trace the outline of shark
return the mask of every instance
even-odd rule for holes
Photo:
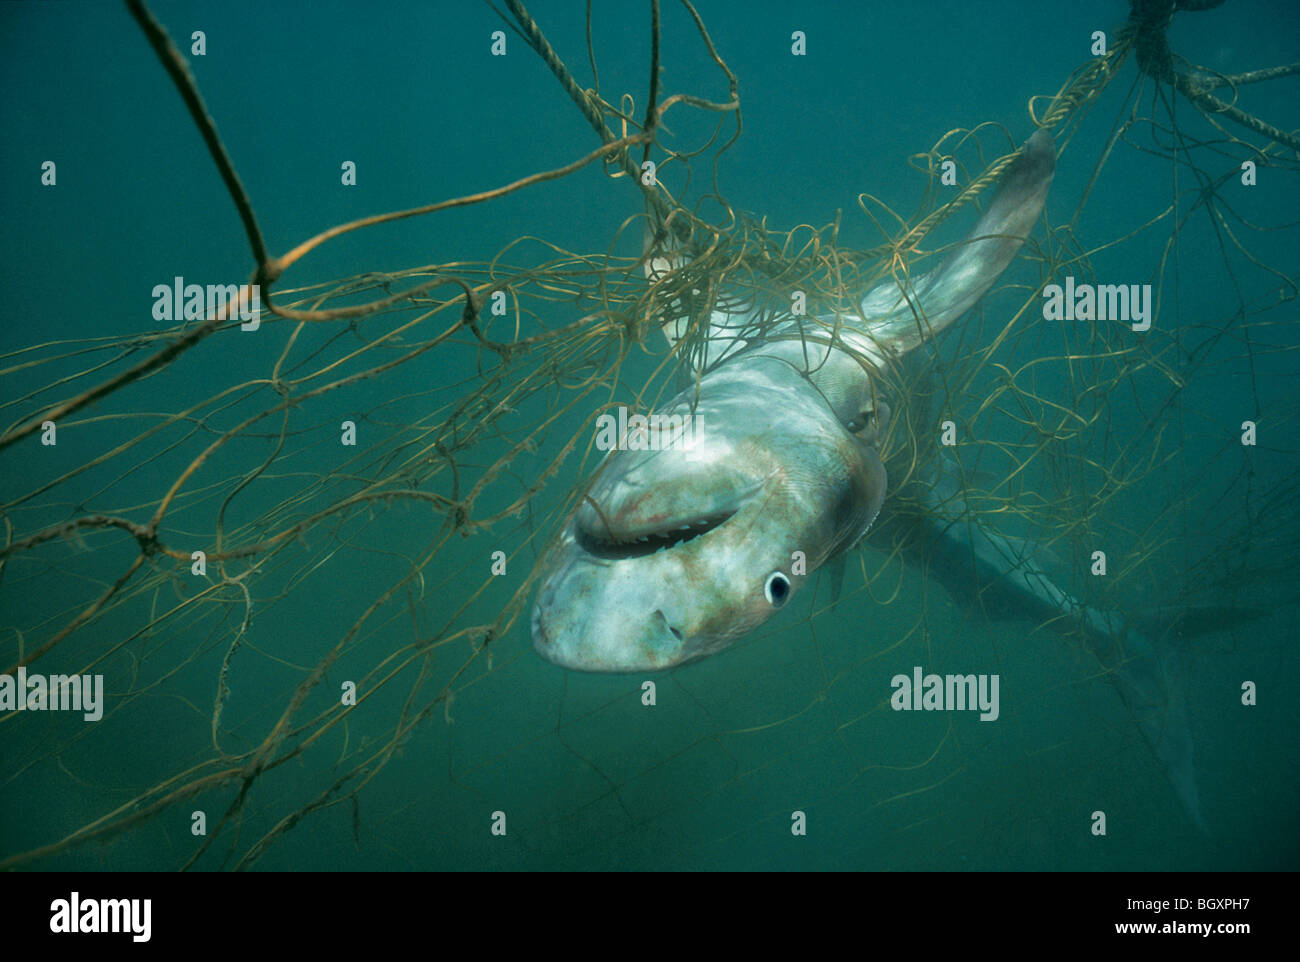
[[[1049,131],[1041,129],[1029,137],[1000,175],[994,196],[965,237],[927,274],[887,278],[863,293],[853,311],[808,325],[795,318],[761,328],[753,301],[719,296],[710,313],[703,345],[694,355],[694,382],[662,406],[640,440],[611,450],[543,559],[531,624],[532,644],[543,659],[566,669],[591,672],[652,672],[702,659],[736,644],[807,590],[820,568],[842,572],[843,558],[868,535],[884,509],[890,481],[879,450],[892,414],[881,371],[906,362],[971,310],[1012,262],[1039,220],[1055,171],[1056,149]],[[1088,640],[1158,758],[1191,820],[1204,829],[1184,707],[1174,694],[1178,662],[1121,614],[1088,607],[1058,585],[1041,561],[1036,546],[1001,533],[968,510],[952,469],[940,467],[922,480],[924,513],[910,519],[918,552],[953,596],[1079,633]],[[660,326],[671,347],[692,329],[691,298],[674,300]],[[652,283],[682,266],[680,250],[658,255],[648,246],[645,269]],[[659,443],[687,420],[702,426],[685,445]]]
[[[748,302],[730,299],[712,311],[698,381],[667,402],[659,412],[669,424],[689,416],[702,426],[687,449],[669,444],[626,445],[611,451],[544,560],[531,622],[532,641],[543,658],[568,669],[613,672],[661,670],[705,657],[731,646],[792,601],[818,569],[861,541],[881,511],[889,482],[878,445],[891,413],[877,374],[941,333],[974,306],[1010,264],[1039,218],[1055,170],[1055,149],[1050,133],[1042,129],[1029,138],[1001,177],[995,196],[972,229],[934,271],[902,282],[889,277],[862,295],[856,315],[831,319],[835,337],[817,339],[795,320],[752,339]],[[661,322],[670,345],[685,337],[691,318],[684,314]],[[649,257],[645,269],[652,278],[674,268],[677,256]]]

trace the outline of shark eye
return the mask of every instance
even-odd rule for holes
[[[790,580],[779,570],[771,573],[766,580],[764,587],[765,599],[775,608],[781,608],[788,599],[790,592]]]

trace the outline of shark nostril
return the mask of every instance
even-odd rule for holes
[[[654,616],[658,618],[679,643],[684,640],[684,636],[680,630],[670,624],[666,616],[661,609],[655,609]]]

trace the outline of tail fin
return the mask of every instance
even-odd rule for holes
[[[958,598],[974,601],[990,614],[1048,622],[1062,631],[1081,630],[1091,651],[1103,665],[1143,736],[1162,765],[1175,792],[1193,823],[1207,832],[1196,782],[1191,734],[1184,700],[1185,681],[1180,654],[1174,647],[1156,640],[1169,632],[1146,634],[1135,629],[1127,617],[1086,606],[1057,585],[1043,568],[1037,542],[1006,537],[970,513],[949,471],[941,470],[928,496],[931,513],[930,571]]]
[[[1111,671],[1110,677],[1147,743],[1163,766],[1170,783],[1189,817],[1202,832],[1209,833],[1201,809],[1195,774],[1192,737],[1185,702],[1186,681],[1180,652],[1137,631],[1128,631],[1120,645],[1108,634],[1096,650],[1099,656]]]
[[[1268,610],[1246,606],[1224,606],[1198,603],[1126,612],[1125,621],[1130,626],[1122,645],[1114,644],[1108,653],[1114,683],[1155,755],[1162,762],[1169,780],[1190,818],[1204,832],[1209,832],[1202,814],[1194,772],[1192,740],[1185,699],[1187,684],[1184,653],[1177,645],[1179,639],[1190,638],[1265,616]]]

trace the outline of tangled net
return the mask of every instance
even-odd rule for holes
[[[1239,87],[1300,71],[1300,64],[1231,78],[1178,61],[1163,37],[1175,4],[1140,4],[1111,47],[1029,108],[1071,158],[1084,152],[1094,174],[1068,219],[1052,218],[976,315],[911,363],[877,373],[895,413],[882,447],[891,477],[890,517],[850,559],[855,576],[832,612],[825,592],[728,654],[657,679],[674,721],[648,721],[639,678],[568,678],[535,658],[526,633],[537,564],[596,469],[595,418],[621,404],[646,413],[692,379],[704,324],[667,351],[657,328],[667,303],[738,296],[769,304],[748,334],[788,321],[789,291],[851,317],[857,292],[937,265],[949,217],[977,204],[1022,140],[992,123],[951,132],[911,163],[929,182],[917,214],[905,218],[871,195],[860,200],[882,241],[866,251],[840,245],[838,223],[779,230],[733,209],[717,188],[717,171],[742,130],[738,83],[690,2],[681,4],[727,95],[662,94],[658,3],[651,4],[652,68],[644,110],[581,88],[522,5],[510,2],[506,24],[543,58],[600,139],[576,161],[491,191],[340,225],[274,257],[182,57],[141,1],[128,4],[201,130],[245,225],[263,305],[263,333],[282,347],[259,374],[198,390],[166,412],[133,387],[243,335],[230,307],[142,336],[36,343],[3,356],[8,421],[0,446],[11,467],[4,500],[2,670],[105,676],[106,711],[93,725],[74,712],[4,712],[3,866],[213,867],[435,859],[475,865],[660,864],[664,838],[683,839],[723,865],[753,831],[786,833],[791,808],[773,787],[801,778],[800,794],[864,836],[938,840],[909,866],[944,865],[970,845],[992,865],[1060,859],[1063,814],[997,805],[978,834],[933,835],[957,803],[1010,777],[1099,788],[1114,771],[1137,786],[1118,797],[1153,820],[1178,818],[1173,796],[1137,797],[1161,778],[1082,640],[1044,655],[1045,634],[963,619],[907,555],[936,458],[954,457],[969,510],[1004,531],[1049,546],[1074,594],[1100,609],[1131,609],[1158,583],[1168,606],[1205,594],[1239,606],[1294,603],[1261,586],[1297,561],[1295,472],[1271,470],[1240,444],[1237,410],[1267,411],[1271,438],[1295,431],[1294,378],[1276,365],[1294,349],[1295,276],[1270,264],[1273,249],[1296,240],[1296,223],[1259,224],[1237,214],[1228,195],[1247,159],[1281,180],[1300,169],[1297,139],[1238,108]],[[393,221],[496,200],[598,164],[628,183],[628,219],[603,252],[569,251],[532,235],[511,241],[492,259],[372,270],[341,280],[289,286],[304,256],[337,237]],[[882,679],[914,664],[973,663],[1019,679],[1014,735],[927,717],[900,734]],[[1122,323],[1041,323],[1044,284],[1105,281],[1151,282],[1159,305],[1151,330],[1139,336]],[[1118,238],[1089,223],[1089,195],[1121,150],[1149,153],[1169,172],[1163,195]],[[1179,258],[1192,219],[1206,222],[1230,292],[1218,305],[1199,306]],[[51,421],[62,441],[93,427],[98,453],[64,469],[32,454]],[[689,263],[651,285],[644,280],[643,231],[685,246]],[[1061,707],[1119,735],[1098,745],[1041,720]],[[681,111],[713,119],[712,134],[687,149],[662,133]],[[1083,151],[1073,136],[1101,102],[1117,119],[1101,149]],[[870,643],[833,644],[828,627],[837,619],[872,621]],[[1226,419],[1206,379],[1249,385]],[[1076,577],[1099,544],[1113,556],[1107,578]],[[842,864],[892,864],[890,854],[866,840]],[[959,425],[961,441],[948,456],[933,441],[941,420]],[[109,777],[99,759],[131,758],[130,776]],[[430,367],[465,375],[435,383],[409,373]],[[488,831],[496,809],[510,819],[505,841]],[[807,337],[835,338],[834,328],[807,321]],[[957,191],[940,183],[947,160],[957,168]],[[356,426],[357,444],[339,444],[344,420]]]

